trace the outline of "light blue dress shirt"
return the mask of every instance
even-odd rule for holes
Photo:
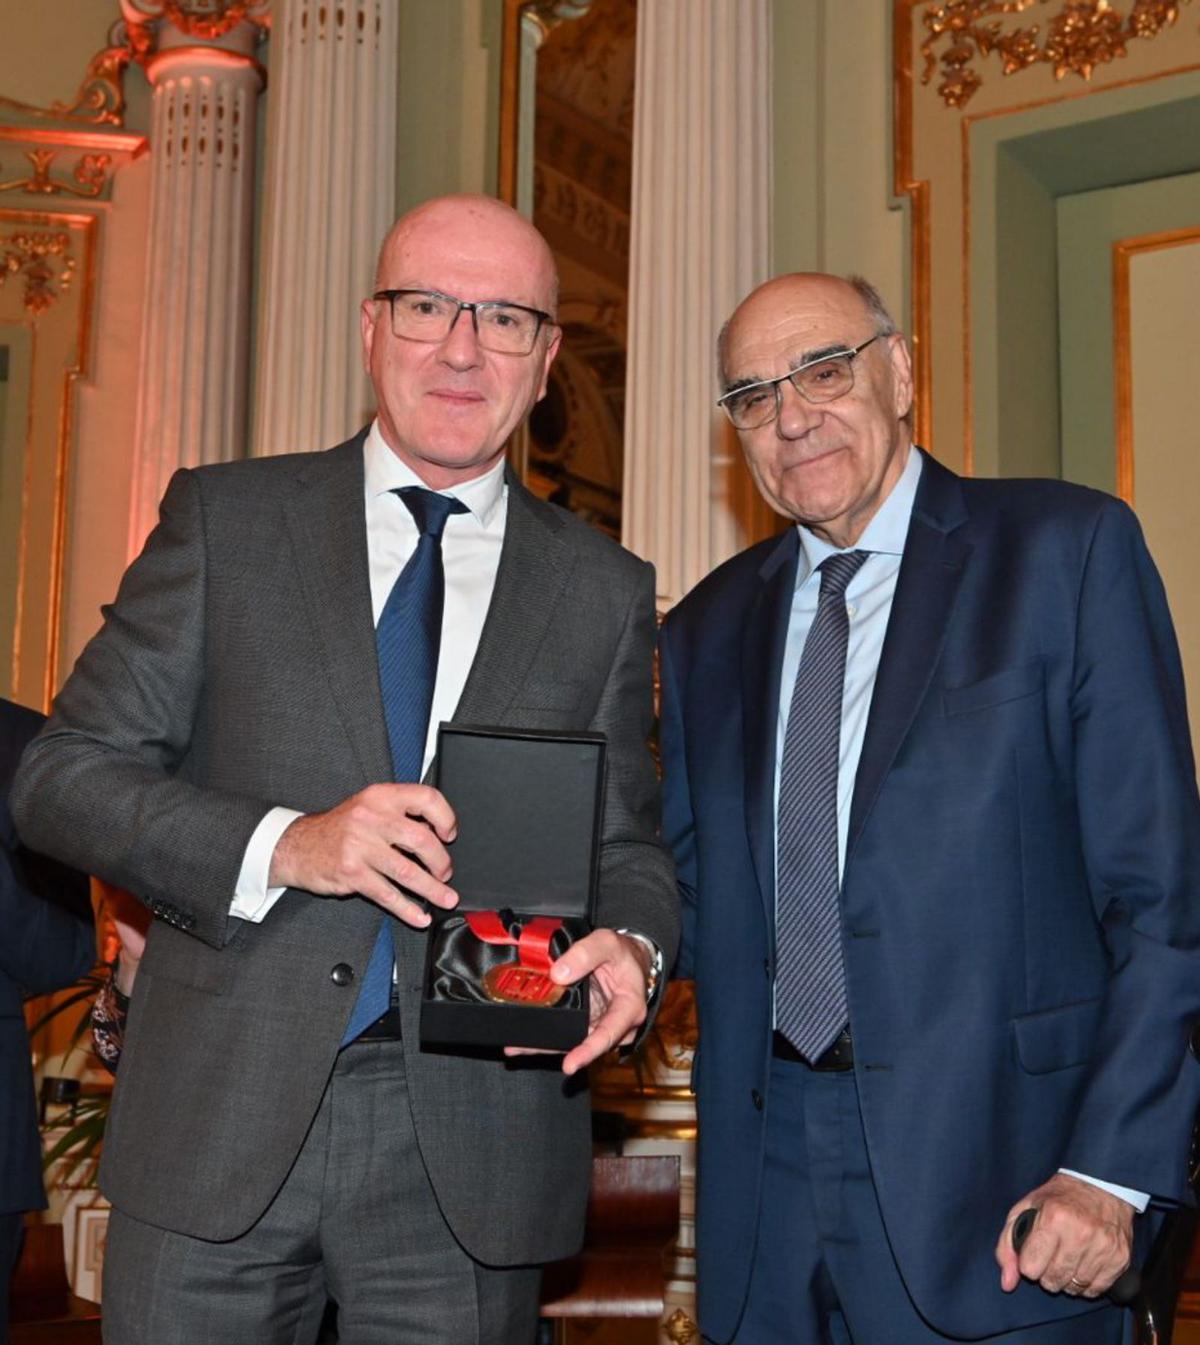
[[[839,878],[844,868],[851,798],[864,739],[869,710],[922,464],[921,455],[911,449],[903,472],[852,549],[870,553],[846,588],[846,604],[850,621],[839,750],[837,809]],[[820,585],[819,564],[840,550],[798,523],[800,554],[783,661],[777,725],[774,792],[777,817],[780,775],[792,691],[806,640],[817,610]]]
[[[845,598],[850,621],[839,750],[837,793],[838,864],[839,879],[844,871],[851,801],[877,673],[923,461],[920,454],[911,448],[902,474],[852,549],[870,553],[847,587]],[[816,614],[820,587],[819,564],[840,550],[798,523],[800,553],[783,660],[777,723],[774,789],[775,816],[778,812],[780,774],[792,691],[807,636]],[[1129,1202],[1141,1213],[1150,1201],[1148,1195],[1063,1168],[1065,1175],[1076,1176]]]

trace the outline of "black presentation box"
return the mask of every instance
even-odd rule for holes
[[[428,946],[420,1030],[423,1043],[490,1047],[521,1046],[566,1050],[581,1042],[588,1027],[588,985],[568,986],[556,1004],[537,1002],[549,987],[540,970],[591,929],[597,878],[607,739],[601,734],[566,734],[444,724],[438,729],[437,784],[457,814],[458,836],[449,848],[454,870],[450,883],[459,894],[460,905],[451,912],[434,911]]]

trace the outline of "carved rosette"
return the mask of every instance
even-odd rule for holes
[[[13,277],[20,276],[23,282],[23,306],[35,319],[46,311],[69,287],[77,262],[71,254],[71,238],[67,231],[34,229],[0,236],[0,289]]]
[[[1116,6],[1109,0],[944,0],[926,5],[922,20],[928,35],[920,47],[924,56],[923,83],[928,84],[936,73],[941,77],[936,90],[946,105],[958,109],[966,105],[982,85],[983,77],[975,62],[996,57],[1003,75],[1008,76],[1040,63],[1052,66],[1056,80],[1072,74],[1089,81],[1096,67],[1127,56],[1129,41],[1152,38],[1177,21],[1182,5],[1189,5],[1192,0],[1134,0],[1132,6]],[[1052,5],[1056,6],[1043,23],[1009,24],[1008,17],[1032,11],[1040,15]]]

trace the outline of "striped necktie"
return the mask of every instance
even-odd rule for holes
[[[838,1036],[848,1019],[840,927],[837,810],[837,793],[842,707],[849,625],[844,592],[869,553],[856,551],[835,554],[820,564],[821,580],[817,611],[805,642],[791,700],[781,764],[777,826],[777,948],[776,1027],[808,1061],[816,1061]]]

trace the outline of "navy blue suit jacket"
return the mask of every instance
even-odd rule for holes
[[[1060,482],[963,480],[926,458],[906,544],[853,794],[842,896],[843,944],[860,1098],[875,1184],[900,1271],[919,1311],[942,1332],[971,1338],[1090,1308],[1024,1283],[1011,1296],[1001,1293],[992,1251],[1008,1207],[1062,1165],[1170,1200],[1188,1199],[1185,1162],[1200,1080],[1188,1039],[1200,1010],[1200,817],[1178,651],[1160,581],[1131,511],[1110,497]],[[762,1166],[774,974],[774,769],[780,670],[799,551],[795,529],[740,554],[708,577],[667,617],[662,638],[665,825],[677,859],[686,922],[678,976],[695,976],[701,1028],[696,1077],[699,1115],[698,1278],[702,1329],[719,1341],[733,1333],[748,1284]]]
[[[87,972],[95,962],[95,943],[87,879],[75,871],[23,849],[16,836],[7,803],[11,781],[23,748],[43,724],[45,716],[0,699],[0,1214],[44,1207],[39,1137],[37,1132],[29,1040],[22,1010],[25,994],[44,994],[68,985]]]

